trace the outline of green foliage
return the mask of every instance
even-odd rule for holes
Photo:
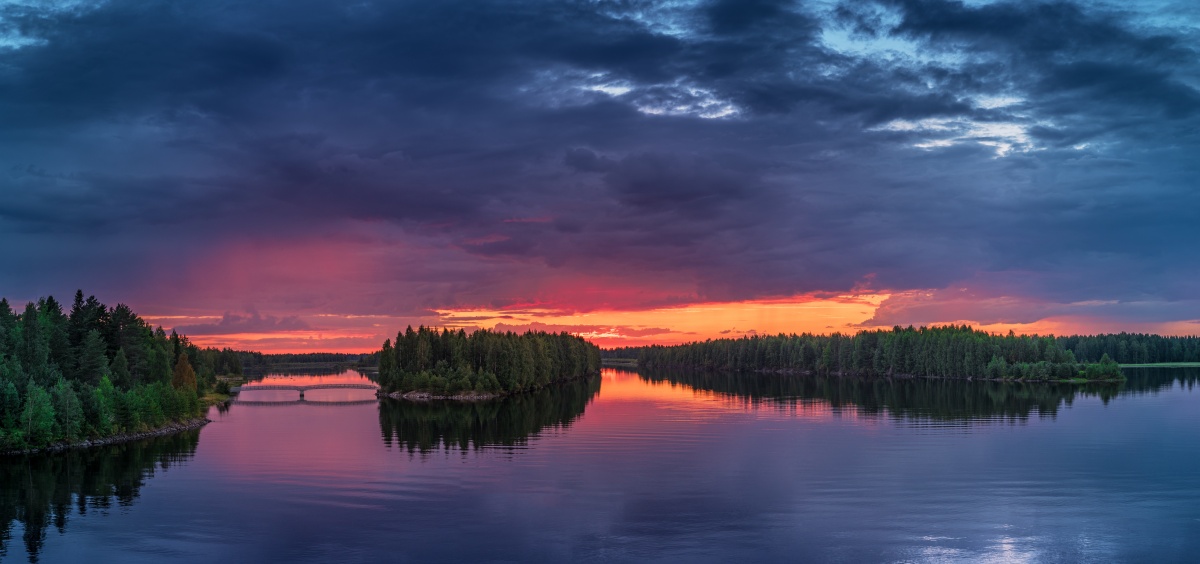
[[[1081,362],[1098,363],[1106,355],[1119,364],[1140,364],[1200,362],[1200,336],[1165,336],[1146,334],[1119,333],[1091,336],[1081,336],[1059,337],[1058,341],[1062,347],[1073,352],[1074,356]]]
[[[481,330],[468,335],[463,331],[438,330],[424,327],[408,328],[396,336],[395,344],[389,339],[379,353],[380,384],[387,391],[421,391],[442,394],[470,392],[505,394],[540,388],[552,382],[574,379],[599,372],[599,349],[581,338],[565,333],[530,332],[522,334]]]
[[[20,426],[26,441],[30,444],[35,445],[47,444],[52,440],[55,423],[55,414],[50,395],[46,391],[31,380],[27,385],[24,408],[21,415]]]
[[[122,386],[128,386],[132,384],[132,377],[129,368],[127,357],[123,348],[117,350],[109,368],[109,373],[111,374],[113,383]]]
[[[18,391],[14,383],[10,380],[6,381],[0,381],[0,428],[5,429],[12,429],[16,427],[21,413],[21,405]]]
[[[1050,336],[1026,335],[996,335],[963,326],[942,326],[871,331],[862,331],[856,334],[751,336],[738,339],[720,339],[669,347],[655,346],[632,349],[619,349],[606,353],[615,357],[637,357],[639,366],[649,368],[686,367],[721,370],[798,372],[863,376],[912,376],[942,378],[983,378],[1013,380],[1064,380],[1077,377],[1083,369],[1083,377],[1093,380],[1123,380],[1119,367],[1080,367],[1073,352],[1065,348],[1064,341]]]
[[[78,366],[76,377],[80,380],[94,384],[109,373],[109,366],[110,362],[106,354],[107,346],[97,329],[91,329],[84,338],[78,352]]]
[[[64,379],[60,378],[50,392],[55,416],[55,439],[73,441],[80,438],[84,422],[84,415],[81,403],[72,386]]]
[[[0,299],[0,450],[46,446],[57,441],[70,442],[159,426],[169,421],[195,417],[200,411],[197,393],[203,382],[212,381],[213,365],[238,365],[238,352],[199,348],[175,333],[169,338],[161,328],[154,329],[122,303],[110,309],[93,297],[84,298],[82,292],[77,292],[69,316],[52,296],[27,304],[22,314],[16,315],[6,299]],[[189,359],[196,359],[209,380],[199,377]]]

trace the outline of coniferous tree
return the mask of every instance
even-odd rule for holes
[[[7,299],[0,298],[0,360],[6,355],[15,355],[17,351],[17,330],[18,320]]]
[[[97,329],[92,329],[85,337],[78,350],[78,367],[76,371],[76,377],[80,380],[93,384],[99,383],[100,379],[108,374],[110,362],[106,355],[107,346]]]
[[[110,364],[109,373],[114,385],[123,387],[132,385],[132,378],[124,348],[120,348],[116,352]]]
[[[80,437],[84,418],[81,403],[73,387],[65,379],[60,378],[50,392],[55,419],[56,438],[74,441]]]
[[[11,381],[0,381],[0,427],[11,429],[16,428],[20,413],[20,400],[19,393],[15,384]]]
[[[194,394],[197,389],[197,384],[196,375],[186,353],[181,353],[174,369],[172,380],[172,387],[177,390],[182,390],[190,392]]]
[[[55,414],[50,395],[41,387],[31,380],[26,387],[25,405],[21,415],[20,425],[26,441],[31,444],[38,445],[45,444],[52,440],[55,423]]]
[[[40,384],[45,384],[49,377],[49,346],[40,321],[36,306],[30,301],[21,317],[21,342],[19,357],[26,373]]]

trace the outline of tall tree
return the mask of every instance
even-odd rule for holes
[[[172,386],[177,390],[186,390],[195,393],[197,389],[196,375],[186,353],[181,353],[179,358],[175,366],[172,379]]]
[[[7,299],[0,298],[0,359],[5,355],[15,355],[17,351],[17,330],[18,320]]]
[[[27,384],[25,406],[21,416],[21,427],[24,433],[25,440],[30,444],[37,445],[47,444],[52,439],[55,422],[55,414],[50,395],[41,387],[32,381]]]
[[[40,383],[46,383],[49,378],[49,347],[35,303],[29,302],[21,318],[21,326],[22,340],[19,355],[20,360],[27,374]]]
[[[105,354],[107,346],[98,330],[92,329],[88,333],[79,347],[76,376],[80,380],[93,384],[99,383],[100,379],[109,373],[109,360]]]
[[[124,348],[119,348],[116,352],[110,364],[109,371],[113,385],[120,387],[127,387],[132,385],[132,378]]]
[[[84,419],[81,403],[73,387],[64,379],[60,378],[51,391],[51,398],[55,416],[56,437],[70,441],[74,441],[79,438]]]

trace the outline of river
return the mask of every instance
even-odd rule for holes
[[[376,402],[368,389],[306,390],[304,403],[294,391],[244,391],[240,403],[210,409],[211,424],[197,431],[140,442],[55,455],[0,460],[0,560],[7,562],[461,562],[593,562],[606,561],[717,562],[947,562],[1193,561],[1200,553],[1200,422],[1199,369],[1127,369],[1131,381],[1123,386],[1032,385],[930,380],[872,381],[783,376],[636,372],[606,368],[599,377],[497,402],[475,404]],[[351,372],[333,375],[268,376],[259,383],[363,383],[363,376]]]

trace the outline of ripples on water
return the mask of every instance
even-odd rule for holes
[[[0,461],[0,560],[45,562],[278,561],[679,561],[839,561],[858,562],[1189,561],[1200,553],[1200,488],[1195,481],[1200,454],[1200,407],[1193,389],[1200,374],[1196,369],[1130,369],[1131,381],[1123,386],[1086,386],[921,380],[878,380],[688,373],[643,374],[605,369],[603,376],[497,402],[475,404],[376,402],[367,390],[309,390],[303,403],[290,391],[245,391],[241,402],[209,412],[214,422],[197,432],[103,449]],[[361,375],[349,374],[270,376],[263,383],[362,382]]]

